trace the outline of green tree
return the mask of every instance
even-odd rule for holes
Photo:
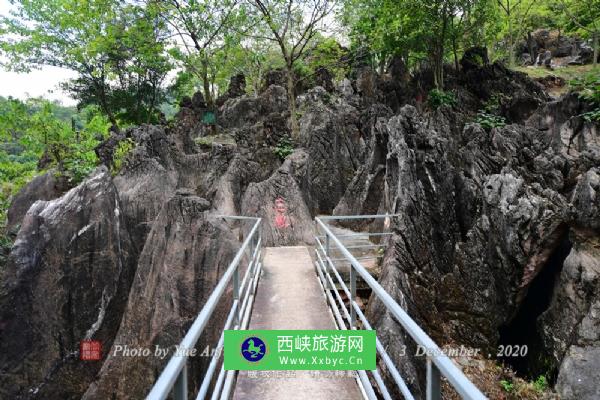
[[[363,59],[363,52],[358,49],[368,49],[367,57],[373,60],[375,64],[380,66],[381,73],[391,56],[400,56],[408,66],[411,58],[419,57],[425,49],[419,39],[419,20],[407,10],[408,3],[403,1],[387,0],[365,2],[360,0],[349,0],[344,3],[343,14],[343,21],[350,29],[352,44],[355,49],[354,53]]]
[[[508,63],[510,67],[514,67],[515,63],[515,48],[516,42],[522,35],[524,31],[527,27],[526,22],[537,0],[496,0],[498,6],[502,12],[506,26],[506,32],[508,59]]]
[[[568,18],[567,28],[572,32],[578,33],[592,40],[593,54],[593,62],[594,68],[597,64],[600,48],[600,0],[559,0],[560,6]]]
[[[320,67],[324,67],[331,71],[335,78],[340,79],[344,77],[348,71],[349,54],[347,49],[343,48],[334,37],[324,37],[321,35],[316,35],[314,41],[314,45],[310,46],[311,50],[306,53],[305,60],[306,64],[310,72],[313,73]]]
[[[255,37],[261,36],[262,38],[273,42],[279,49],[284,62],[287,79],[287,93],[292,135],[295,140],[298,136],[299,128],[296,107],[294,70],[298,62],[309,48],[310,44],[318,33],[327,29],[325,18],[335,11],[338,4],[336,0],[248,0],[252,7],[254,18],[262,24],[262,29]]]
[[[411,58],[420,61],[426,59],[431,66],[435,87],[441,90],[444,86],[444,73],[443,66],[450,48],[454,56],[455,64],[458,64],[458,54],[463,42],[471,44],[480,44],[486,37],[483,27],[490,16],[490,5],[488,0],[384,0],[372,2],[363,2],[356,0],[350,0],[346,3],[344,20],[351,30],[351,35],[354,43],[366,44],[377,56],[381,68],[391,56],[401,56],[408,66]]]
[[[39,168],[56,168],[57,173],[64,174],[73,184],[77,184],[87,176],[97,165],[97,159],[94,149],[106,133],[110,122],[94,108],[83,109],[80,115],[64,115],[64,108],[47,101],[36,99],[31,99],[24,102],[14,99],[0,99],[0,225],[4,224],[5,212],[13,196],[19,189],[39,172]],[[42,158],[43,163],[37,162]]]
[[[252,92],[257,96],[262,86],[264,75],[269,69],[283,67],[283,63],[276,48],[274,48],[270,42],[260,39],[246,38],[240,45],[233,48],[229,55],[230,56],[227,70],[225,73],[231,75],[242,72],[245,76],[248,90]]]
[[[459,2],[459,9],[456,15],[452,18],[450,22],[449,45],[452,51],[455,68],[459,70],[459,55],[467,48],[475,46],[487,46],[496,34],[497,28],[493,22],[497,15],[494,5],[494,0],[473,0]]]
[[[80,76],[67,86],[84,105],[97,104],[114,125],[118,127],[118,118],[137,123],[147,122],[154,113],[160,98],[161,83],[170,67],[163,54],[164,42],[164,28],[155,15],[138,5],[114,0],[81,1],[77,0],[19,0],[14,3],[16,7],[9,16],[0,19],[0,50],[8,60],[7,67],[19,71],[25,71],[45,65],[57,66],[75,71]]]
[[[239,44],[242,33],[245,28],[245,13],[240,0],[169,0],[165,1],[151,1],[152,7],[159,13],[178,39],[177,45],[171,49],[171,54],[181,65],[188,72],[195,74],[202,84],[204,97],[210,108],[213,104],[216,96],[218,72],[222,70],[222,59],[226,57],[231,48]]]
[[[19,138],[20,134],[27,129],[28,117],[27,119],[28,110],[26,105],[22,102],[16,99],[12,98],[5,99],[0,97],[0,140],[2,140],[2,145],[11,142],[16,142]]]

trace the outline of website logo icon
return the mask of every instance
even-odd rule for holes
[[[242,342],[241,349],[241,353],[245,360],[252,362],[257,362],[261,360],[265,356],[266,352],[266,346],[263,340],[257,337],[249,337]]]

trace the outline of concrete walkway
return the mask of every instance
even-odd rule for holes
[[[278,247],[265,249],[262,274],[258,286],[249,329],[336,329],[324,295],[318,280],[316,271],[306,247]],[[258,371],[252,372],[240,371],[233,398],[239,400],[357,400],[363,398],[355,380],[348,371],[321,371],[317,373],[310,371]]]

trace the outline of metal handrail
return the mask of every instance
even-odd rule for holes
[[[317,261],[315,263],[324,288],[340,329],[348,329],[338,309],[338,304],[349,323],[351,329],[357,329],[357,322],[356,317],[358,316],[366,329],[372,329],[356,300],[356,278],[358,273],[388,310],[417,344],[429,350],[435,356],[427,357],[426,392],[426,399],[441,399],[441,376],[445,377],[457,393],[465,399],[479,400],[487,399],[450,359],[442,353],[440,349],[435,343],[386,291],[348,250],[339,239],[323,221],[339,219],[370,218],[370,219],[391,217],[389,215],[370,215],[366,216],[319,217],[315,218],[317,233],[315,237]],[[412,395],[393,362],[377,338],[377,349],[399,389],[406,399],[413,399]],[[334,261],[329,257],[331,241],[351,265],[350,272],[350,289],[345,283],[336,269]],[[351,305],[349,313],[334,285],[329,269],[333,272],[349,300]],[[388,398],[389,394],[382,379],[379,370],[374,370],[373,376],[384,397]],[[359,374],[360,379],[363,385],[371,385],[370,381]],[[333,290],[338,300],[337,304],[327,289]],[[319,236],[319,227],[325,234]],[[375,399],[369,393],[373,391],[367,391],[368,397]],[[325,245],[321,242],[320,238],[325,238]]]
[[[183,339],[179,344],[179,348],[186,349],[194,348],[204,329],[207,325],[219,301],[225,292],[229,284],[233,279],[233,291],[234,299],[223,329],[246,329],[261,269],[260,257],[262,240],[260,230],[261,218],[237,216],[217,216],[221,218],[239,220],[251,220],[255,222],[249,233]],[[187,361],[189,352],[184,350],[183,354],[174,354],[169,361],[148,395],[146,400],[165,400],[172,391],[175,400],[186,400],[188,396]],[[221,333],[216,352],[210,363],[197,396],[197,399],[203,399],[206,395],[221,354],[220,348],[223,342],[223,333]],[[245,253],[252,245],[252,255],[242,282],[239,279],[240,264]],[[221,387],[218,382],[222,382],[223,368],[222,366],[213,396],[217,395]]]

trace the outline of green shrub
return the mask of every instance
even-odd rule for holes
[[[475,122],[482,126],[484,129],[489,130],[493,128],[506,126],[506,122],[504,117],[492,114],[487,112],[483,110],[480,110],[475,118]]]
[[[447,92],[437,89],[432,89],[428,95],[428,104],[432,109],[436,109],[442,106],[452,106],[456,105],[456,95],[452,92]]]
[[[294,149],[293,144],[289,137],[285,136],[284,135],[279,141],[277,145],[274,149],[274,153],[282,160],[283,160],[288,156],[293,153]]]
[[[80,134],[79,141],[74,141],[66,146],[62,162],[59,164],[71,183],[75,185],[84,180],[97,166],[98,160],[94,149],[99,143],[95,135],[90,132],[86,132],[85,135]]]
[[[483,57],[479,54],[472,54],[471,59],[477,66],[481,67],[485,65]]]
[[[501,110],[501,105],[505,102],[510,100],[510,96],[508,96],[502,93],[497,93],[490,96],[488,100],[484,102],[483,106],[483,110],[488,113],[493,114],[499,114]]]
[[[37,168],[37,157],[34,155],[32,160],[26,152],[19,155],[10,155],[0,150],[0,231],[6,224],[6,213],[13,196],[38,173]]]
[[[592,110],[583,114],[582,115],[585,120],[591,122],[600,122],[600,70],[595,70],[590,73],[572,80],[569,83],[573,90],[578,93],[579,97],[590,102],[595,108]]]
[[[544,391],[548,388],[548,384],[545,376],[544,375],[540,375],[533,383],[533,385],[536,391],[540,393]]]
[[[579,94],[579,96],[595,104],[596,105],[600,106],[600,70],[592,71],[592,72],[582,76],[569,81],[569,83],[572,89]]]
[[[73,186],[82,181],[97,166],[97,159],[94,149],[106,135],[109,124],[107,119],[92,108],[86,108],[79,114],[71,114],[60,117],[56,114],[64,114],[65,110],[55,104],[40,99],[31,99],[26,102],[14,99],[4,99],[0,97],[0,233],[6,225],[6,212],[15,194],[28,182],[43,171],[38,170],[38,159],[43,158],[43,169],[55,168],[57,173],[65,176]]]
[[[501,379],[500,384],[504,390],[508,393],[512,392],[514,389],[514,384],[510,381],[506,380],[502,380]]]
[[[600,122],[600,108],[597,108],[589,112],[583,113],[582,115],[585,120],[589,122]]]
[[[115,150],[113,158],[112,172],[113,176],[117,175],[121,170],[125,164],[126,160],[128,156],[135,147],[135,143],[132,139],[128,138],[127,139],[120,141],[118,145]]]

